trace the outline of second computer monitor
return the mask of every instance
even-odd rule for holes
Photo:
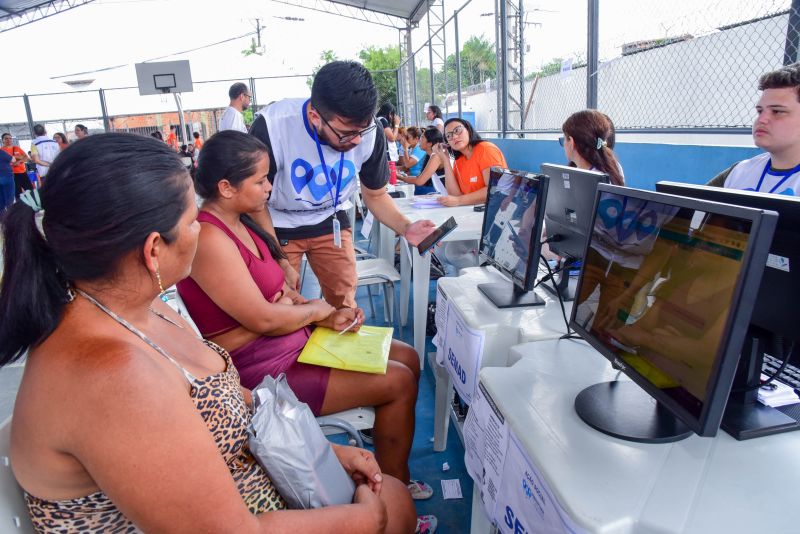
[[[581,259],[594,215],[593,208],[597,187],[601,183],[609,183],[609,176],[605,173],[546,163],[541,166],[541,172],[549,177],[548,194],[545,211],[545,232],[550,250],[560,256],[573,260]]]
[[[493,167],[490,173],[486,206],[479,251],[481,260],[491,264],[510,278],[512,283],[480,284],[478,289],[499,308],[527,306],[545,303],[532,292],[540,253],[540,239],[545,199],[547,195],[547,176]]]

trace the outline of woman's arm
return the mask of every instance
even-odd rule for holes
[[[224,311],[249,331],[270,335],[279,335],[293,332],[311,323],[325,319],[335,310],[322,300],[316,299],[303,304],[296,305],[281,303],[271,303],[264,298],[242,259],[237,247],[219,228],[209,224],[201,224],[201,230],[196,254],[192,266],[192,277],[209,297]]]
[[[439,198],[439,202],[445,206],[450,207],[466,205],[471,205],[485,203],[487,199],[488,187],[485,185],[481,189],[467,194],[451,195]],[[482,173],[484,184],[488,184],[490,168],[485,168]]]
[[[448,152],[442,143],[439,143],[433,147],[433,152],[442,162],[445,175],[445,187],[449,195],[458,196],[462,195],[461,189],[455,176],[454,170]]]
[[[432,154],[422,172],[418,176],[414,177],[408,176],[404,178],[399,176],[397,177],[405,182],[420,186],[425,185],[428,181],[442,166],[440,158],[436,154]]]

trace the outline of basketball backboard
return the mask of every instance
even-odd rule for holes
[[[139,63],[135,65],[138,87],[140,95],[157,95],[169,93],[176,93],[193,92],[193,87],[190,69],[190,63],[187,59],[178,61]]]

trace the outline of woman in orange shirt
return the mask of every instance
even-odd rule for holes
[[[507,167],[505,159],[499,148],[492,143],[484,140],[475,132],[470,122],[459,118],[451,118],[445,123],[444,134],[446,142],[455,154],[455,162],[451,163],[446,144],[438,144],[433,150],[444,163],[445,185],[449,195],[439,197],[439,202],[445,206],[473,205],[486,202],[487,190],[490,168],[494,166]]]

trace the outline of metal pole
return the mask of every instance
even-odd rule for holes
[[[508,46],[507,39],[507,7],[506,0],[499,0],[500,6],[500,51],[501,49],[500,60],[501,68],[498,72],[502,71],[502,80],[499,88],[501,92],[502,106],[497,110],[501,113],[501,137],[506,138],[508,127],[508,80],[507,57],[507,50]]]
[[[456,73],[457,92],[458,106],[457,104],[458,117],[462,118],[462,90],[461,77],[462,79],[461,70],[460,45],[459,38],[459,29],[458,18],[459,10],[456,10],[454,17],[455,29],[455,51]]]
[[[186,133],[186,129],[180,93],[173,93],[178,110],[180,127],[180,134],[181,144],[188,144],[185,139]]]
[[[27,120],[29,128],[30,140],[35,138],[33,130],[33,120],[32,115],[31,108],[28,95],[24,93],[23,100],[26,112]]]
[[[257,105],[257,98],[254,78],[251,77],[249,80],[249,84],[251,95],[251,104],[250,106],[254,113],[255,113]]]
[[[588,0],[588,31],[587,54],[587,108],[596,110],[598,101],[598,86],[597,75],[599,60],[599,0]]]
[[[427,13],[428,31],[429,38],[428,41],[429,62],[430,86],[430,104],[436,104],[435,99],[434,74],[433,53],[432,38],[431,34],[430,17],[430,9]]]
[[[788,65],[797,61],[798,57],[798,47],[800,47],[800,0],[792,0],[788,23],[783,64]]]
[[[518,15],[518,33],[519,37],[517,49],[519,60],[519,79],[520,86],[519,88],[520,122],[519,130],[525,130],[525,114],[522,107],[525,101],[525,81],[524,58],[525,53],[524,42],[524,32],[525,28],[524,23],[524,4],[523,0],[519,0]],[[521,132],[518,137],[523,138],[524,136]]]
[[[99,94],[102,115],[103,117],[104,128],[106,132],[111,132],[110,124],[105,97],[105,92],[102,88],[98,90]]]

